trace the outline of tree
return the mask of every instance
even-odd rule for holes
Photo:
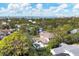
[[[79,33],[75,33],[77,34],[73,34],[65,35],[64,38],[63,42],[68,43],[66,44],[71,44],[78,43],[79,41]]]
[[[64,43],[71,44],[73,43],[73,37],[70,35],[65,35],[63,41]]]
[[[59,45],[62,41],[60,38],[56,37],[52,39],[51,39],[48,44],[48,47],[49,49],[54,48],[59,46]]]
[[[29,52],[31,52],[30,49],[32,45],[30,41],[29,40],[28,35],[23,34],[20,32],[16,32],[12,33],[12,34],[8,36],[3,38],[0,42],[0,55],[7,56],[5,55],[12,56],[16,56],[29,55]]]

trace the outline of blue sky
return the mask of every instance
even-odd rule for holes
[[[68,17],[77,16],[78,18],[79,14],[79,4],[75,3],[77,4],[73,3],[31,3],[29,4],[25,3],[27,4],[15,3],[0,3],[0,16],[21,16],[19,17],[26,16],[33,16],[46,17]]]

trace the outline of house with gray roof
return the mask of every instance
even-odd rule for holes
[[[68,45],[64,43],[61,43],[59,47],[52,49],[51,48],[51,53],[54,55],[58,55],[62,56],[62,54],[67,54],[71,56],[79,56],[79,46],[77,45]]]
[[[74,34],[78,32],[79,32],[79,27],[78,29],[74,29],[68,32],[71,34]]]

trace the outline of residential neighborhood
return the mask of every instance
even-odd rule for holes
[[[25,2],[25,4],[21,3],[22,4],[16,3],[0,3],[0,56],[79,56],[79,4],[70,3],[64,4],[66,3],[30,3],[26,4]]]

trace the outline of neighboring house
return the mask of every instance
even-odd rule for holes
[[[38,48],[42,48],[47,46],[47,44],[52,37],[53,39],[54,35],[53,34],[46,31],[43,31],[39,33],[39,37],[33,38],[33,42],[34,40],[33,45],[33,46],[38,49]]]
[[[69,30],[70,34],[74,34],[78,32],[79,32],[79,29],[74,29],[70,31]]]
[[[2,29],[4,30],[0,30],[2,32],[7,35],[11,34],[14,30],[15,29]]]
[[[47,44],[52,37],[53,39],[54,35],[53,34],[46,31],[43,31],[39,33],[40,37],[40,39],[39,40],[44,43]]]
[[[5,36],[4,33],[0,31],[0,40]]]
[[[60,47],[52,49],[51,48],[51,53],[54,55],[58,55],[58,53],[61,57],[62,55],[63,54],[67,54],[71,56],[79,56],[79,46],[75,45],[69,45],[62,43],[61,42]]]
[[[14,30],[15,29],[0,29],[0,40],[4,37],[11,34]]]

